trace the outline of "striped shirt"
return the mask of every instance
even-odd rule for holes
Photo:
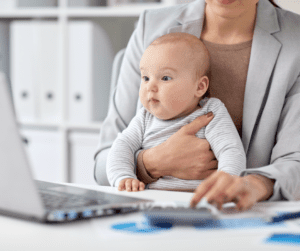
[[[246,168],[246,158],[243,146],[240,137],[234,124],[224,104],[218,98],[206,98],[200,102],[200,108],[189,115],[179,118],[171,120],[162,120],[155,117],[144,108],[141,108],[125,130],[121,133],[119,133],[110,150],[107,161],[107,174],[110,184],[117,187],[121,180],[127,178],[132,178],[137,179],[135,172],[136,163],[135,162],[135,155],[139,150],[152,148],[166,141],[172,135],[178,131],[181,127],[190,123],[196,118],[209,112],[213,112],[214,116],[212,120],[207,126],[200,129],[196,134],[197,137],[204,139],[208,141],[218,161],[218,169],[233,175],[240,175]],[[152,183],[147,186],[151,189],[176,190],[194,190],[201,182],[201,180],[186,180],[180,179],[170,176],[165,176]]]

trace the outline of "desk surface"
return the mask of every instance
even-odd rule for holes
[[[113,216],[59,225],[46,225],[38,223],[25,221],[3,216],[0,216],[0,250],[7,251],[14,250],[37,250],[41,251],[50,250],[86,250],[90,251],[95,250],[128,250],[132,251],[159,250],[228,250],[232,251],[237,250],[299,250],[300,246],[271,244],[267,244],[263,241],[271,234],[279,231],[284,232],[300,233],[300,226],[296,222],[284,224],[284,227],[276,228],[269,228],[263,227],[259,228],[227,229],[198,229],[196,230],[191,227],[176,227],[166,233],[139,234],[114,232],[109,226],[117,222],[126,222],[134,220],[139,220],[143,217],[141,213],[133,213],[135,214]],[[156,200],[188,202],[193,194],[190,193],[159,191],[149,190],[133,193],[119,192],[114,188],[107,187],[85,186],[92,189],[136,197]],[[268,203],[259,203],[252,209],[248,212],[235,214],[225,210],[227,218],[255,215],[276,210],[280,211],[300,209],[300,202],[272,202]]]

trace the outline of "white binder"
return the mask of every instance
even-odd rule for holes
[[[18,0],[18,7],[53,7],[58,6],[58,0]],[[12,1],[10,0],[5,0],[8,1]]]
[[[11,24],[10,49],[11,47],[11,63],[10,67],[13,96],[16,114],[19,121],[22,122],[33,122],[37,120],[38,114],[36,105],[37,101],[36,102],[35,75],[36,70],[35,61],[35,57],[36,55],[33,41],[36,36],[36,28],[35,24],[31,22],[13,21]]]
[[[110,87],[111,69],[114,53],[108,36],[104,30],[96,23],[89,21],[71,21],[69,24],[69,83],[68,112],[69,121],[75,123],[88,123],[95,121],[103,120],[107,113]]]
[[[14,21],[11,25],[11,73],[13,94],[17,117],[20,122],[34,122],[38,121],[49,122],[59,122],[60,116],[61,93],[58,88],[58,24],[54,21]]]
[[[60,122],[61,118],[61,114],[62,110],[60,109],[61,105],[62,92],[59,90],[58,79],[59,56],[58,53],[59,46],[58,31],[58,26],[57,22],[41,21],[36,23],[37,33],[38,34],[35,48],[37,53],[36,70],[36,84],[39,91],[38,95],[39,117],[41,121],[46,122],[52,122],[56,123]]]
[[[16,8],[17,4],[17,0],[0,0],[0,9],[12,9]]]
[[[35,179],[53,182],[63,182],[61,167],[61,158],[60,160],[61,153],[60,136],[58,131],[39,130],[23,128],[19,131],[22,136],[28,158],[30,162],[32,169],[33,174]]]

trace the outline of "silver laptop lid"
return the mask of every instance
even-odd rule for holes
[[[11,98],[4,74],[0,72],[0,116],[1,120],[0,125],[0,190],[1,197],[0,202],[0,210],[14,214],[18,214],[41,219],[45,213],[42,202],[37,189],[36,189],[29,166],[26,154],[22,144],[14,114],[13,106]]]

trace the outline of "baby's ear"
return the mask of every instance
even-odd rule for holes
[[[203,96],[206,92],[209,86],[209,80],[207,76],[202,76],[202,77],[198,79],[197,86],[197,88],[195,96],[199,98]]]

